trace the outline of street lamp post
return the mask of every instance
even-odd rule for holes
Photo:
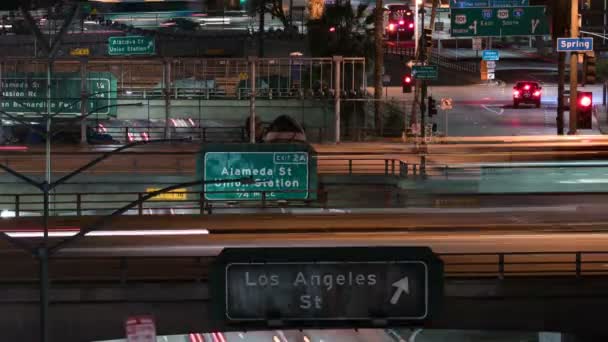
[[[40,306],[40,322],[41,342],[49,341],[48,332],[49,280],[48,266],[50,256],[58,251],[66,245],[84,237],[88,233],[100,228],[115,217],[124,213],[143,202],[160,194],[169,192],[175,189],[188,186],[223,183],[235,181],[239,181],[245,184],[251,184],[257,182],[251,178],[230,179],[216,180],[211,181],[199,180],[172,185],[156,191],[151,192],[105,216],[101,217],[90,225],[84,228],[77,234],[61,241],[49,247],[49,228],[48,224],[50,213],[48,200],[50,191],[108,158],[118,153],[135,146],[155,143],[178,142],[188,141],[191,139],[157,139],[146,141],[138,141],[127,144],[108,152],[53,182],[47,182],[45,177],[44,182],[39,182],[5,165],[0,164],[1,169],[14,176],[41,190],[44,196],[43,213],[43,239],[39,246],[33,248],[19,240],[11,237],[4,232],[0,232],[0,238],[29,253],[39,260]]]

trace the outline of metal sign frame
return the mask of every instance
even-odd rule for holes
[[[226,265],[225,288],[225,302],[226,304],[225,309],[226,317],[231,320],[238,321],[260,321],[260,319],[250,318],[246,318],[230,317],[228,290],[229,283],[228,279],[229,267],[236,265],[302,265],[319,264],[323,265],[364,264],[387,264],[387,262],[379,261],[363,261],[349,262],[345,261],[341,262],[336,261],[330,262],[316,262],[277,262],[255,263],[230,263]],[[390,317],[390,319],[409,320],[419,320],[424,319],[428,316],[429,310],[429,265],[424,261],[395,261],[390,264],[420,264],[424,266],[425,272],[425,306],[423,315],[416,317],[410,317],[406,316],[400,317]],[[282,321],[322,321],[343,320],[347,321],[356,320],[368,320],[368,317],[345,317],[311,318],[305,317],[303,318],[283,318]]]

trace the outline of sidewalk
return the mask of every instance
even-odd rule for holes
[[[594,115],[598,124],[599,131],[603,134],[608,134],[608,116],[607,112],[608,108],[606,106],[600,105],[595,105],[593,113]]]

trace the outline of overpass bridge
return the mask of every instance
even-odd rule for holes
[[[51,112],[64,117],[83,115],[90,120],[104,120],[111,117],[121,120],[146,120],[144,127],[154,126],[160,121],[163,137],[169,136],[170,121],[183,120],[198,128],[241,126],[253,111],[261,120],[270,122],[280,115],[289,115],[306,127],[326,130],[326,134],[333,133],[335,97],[347,100],[361,99],[367,96],[367,77],[365,57],[309,58],[297,57],[248,59],[242,58],[151,58],[129,57],[120,58],[92,57],[88,58],[58,58],[52,64],[52,77]],[[46,93],[39,90],[45,88],[47,70],[49,66],[47,59],[7,57],[0,61],[0,81],[3,85],[0,108],[6,112],[36,118],[46,111]],[[342,114],[347,118],[351,115],[364,117],[366,109],[364,103],[343,103]],[[330,139],[322,135],[318,140]]]
[[[602,230],[608,217],[598,212],[594,218],[605,220],[589,227],[580,222],[568,221],[566,215],[552,214],[555,232],[538,223],[547,213],[519,215],[528,225],[509,225],[509,217],[473,214],[349,215],[307,217],[286,215],[224,215],[202,220],[199,216],[183,217],[119,217],[100,232],[115,232],[116,236],[90,235],[76,243],[68,245],[51,258],[51,332],[53,339],[71,341],[112,339],[124,335],[124,317],[140,314],[155,315],[158,334],[216,331],[221,326],[212,319],[209,266],[223,247],[313,246],[318,248],[340,246],[430,246],[444,262],[444,296],[441,307],[433,319],[418,327],[445,329],[472,329],[530,331],[558,331],[583,337],[582,341],[598,341],[605,337],[602,314],[606,301],[606,268],[608,251],[601,251],[608,237]],[[2,241],[0,251],[5,257],[4,266],[0,268],[0,305],[1,325],[6,338],[33,340],[37,339],[37,262]],[[32,223],[32,219],[0,220],[0,231],[9,232]],[[65,223],[81,225],[92,218],[69,218]],[[141,235],[142,229],[157,230],[158,234]],[[23,237],[24,241],[35,244],[40,240],[34,237]],[[572,227],[559,229],[559,222],[570,223]],[[55,236],[49,241],[53,244],[64,238]],[[208,234],[199,233],[200,227],[207,227]],[[577,241],[575,250],[571,249],[573,240]],[[352,226],[349,231],[343,230],[344,225]],[[284,231],[277,231],[277,227],[285,227]],[[380,323],[376,328],[388,328]],[[54,220],[53,225],[64,220]],[[161,232],[173,231],[173,235]]]

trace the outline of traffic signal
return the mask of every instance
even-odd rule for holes
[[[593,105],[592,96],[592,92],[577,92],[577,128],[582,129],[592,129],[592,115]]]
[[[427,47],[428,48],[433,46],[432,37],[432,29],[428,28],[425,28],[424,31],[424,37],[425,47]]]
[[[437,107],[436,100],[431,97],[433,96],[429,96],[428,99],[428,103],[427,107],[428,109],[428,113],[429,117],[431,117],[437,114]]]
[[[412,74],[405,74],[402,80],[402,92],[405,93],[411,93],[412,91],[412,87],[413,79],[411,75]]]
[[[584,84],[594,84],[596,80],[596,59],[594,55],[585,55],[584,60],[583,68],[584,78]]]

